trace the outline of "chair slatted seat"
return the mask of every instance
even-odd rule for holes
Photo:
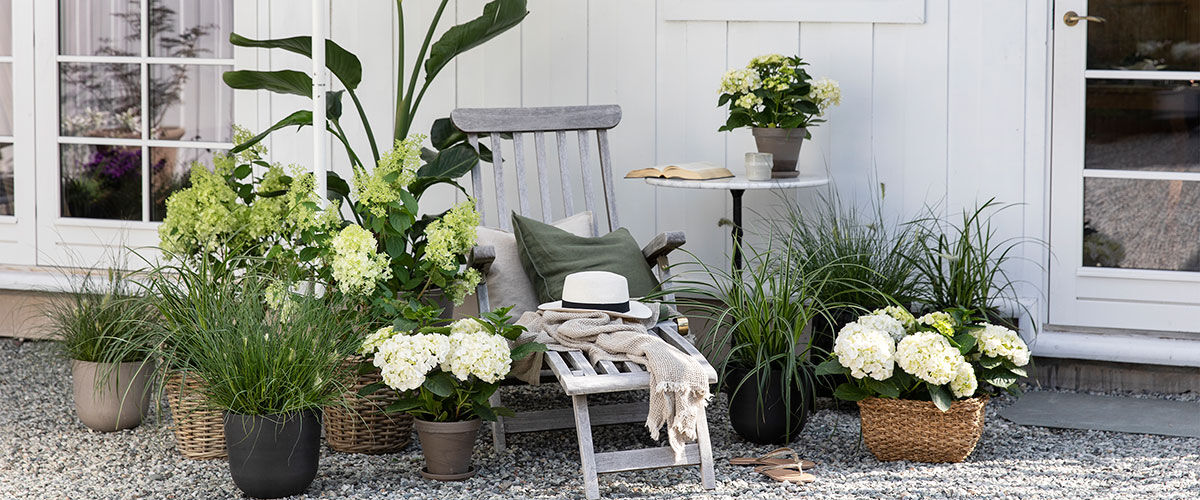
[[[467,135],[468,143],[478,150],[482,141],[493,153],[493,163],[479,162],[470,172],[472,191],[483,225],[511,231],[510,212],[505,168],[512,166],[516,185],[515,212],[532,218],[532,206],[539,206],[539,218],[548,224],[555,219],[553,191],[560,193],[562,218],[578,213],[571,174],[572,160],[578,159],[584,198],[582,209],[593,212],[591,236],[599,236],[602,226],[611,231],[619,227],[608,132],[620,122],[621,111],[618,105],[532,108],[455,109],[450,116],[453,124]],[[649,389],[650,375],[645,368],[633,362],[589,361],[581,351],[546,352],[546,366],[572,401],[572,408],[519,413],[513,417],[502,417],[491,426],[496,450],[506,449],[506,434],[576,427],[586,498],[599,498],[597,474],[673,466],[700,465],[702,486],[711,490],[715,485],[713,462],[706,415],[699,419],[697,442],[686,445],[685,460],[677,464],[671,447],[662,447],[594,453],[591,426],[646,421],[647,403],[629,403],[589,407],[587,395]],[[668,254],[686,241],[682,232],[667,232],[654,237],[642,252],[661,282],[669,279]],[[675,321],[662,321],[650,330],[671,345],[696,358],[707,371],[710,383],[717,383],[717,373],[699,351],[678,332]],[[472,251],[471,264],[485,273],[495,256],[494,248],[478,247]],[[485,207],[485,166],[490,166],[496,213],[489,214]],[[526,158],[527,135],[533,135],[535,179],[527,175]],[[476,288],[480,311],[492,310],[485,283]],[[578,157],[568,154],[567,138],[573,134],[577,142]],[[553,186],[551,157],[557,156],[557,186]],[[511,142],[512,158],[505,158],[504,141]],[[548,154],[548,138],[553,137],[557,147]],[[498,390],[491,403],[499,407],[502,398]],[[595,179],[596,162],[599,167],[599,191]],[[538,194],[535,205],[531,193]]]

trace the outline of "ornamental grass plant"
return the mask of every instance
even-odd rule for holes
[[[41,311],[47,320],[47,330],[51,337],[58,341],[64,355],[72,360],[109,364],[144,361],[153,347],[153,328],[154,310],[147,298],[139,292],[140,288],[131,282],[131,272],[108,268],[103,275],[91,272],[77,278],[75,288],[68,293],[57,295]]]

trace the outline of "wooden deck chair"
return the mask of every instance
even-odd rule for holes
[[[478,150],[480,139],[486,139],[495,159],[491,164],[480,162],[470,172],[472,191],[484,226],[512,231],[504,168],[513,167],[515,176],[518,214],[531,217],[531,192],[539,195],[541,221],[555,221],[551,191],[561,194],[561,218],[586,210],[593,212],[592,236],[599,236],[602,218],[608,231],[619,228],[607,131],[618,124],[622,115],[619,105],[600,106],[490,109],[457,109],[450,114],[453,124],[466,133],[470,144]],[[572,400],[572,408],[521,413],[491,424],[496,450],[504,450],[507,434],[576,427],[586,498],[599,498],[597,474],[682,465],[700,465],[702,486],[714,489],[714,467],[706,416],[699,420],[697,442],[687,445],[685,462],[676,465],[671,447],[663,447],[594,453],[591,426],[646,421],[647,403],[594,406],[588,405],[588,395],[649,389],[649,374],[637,363],[589,362],[581,351],[560,352],[550,351],[545,357],[548,370]],[[670,232],[657,235],[642,251],[662,282],[669,278],[668,253],[685,242],[682,232]],[[716,383],[716,372],[691,343],[679,334],[674,320],[666,320],[651,329],[670,344],[697,358],[709,372],[709,383]],[[473,251],[471,263],[485,275],[496,254],[491,247],[478,247]],[[526,176],[525,139],[531,133],[533,137],[537,177]],[[582,209],[574,202],[571,164],[577,159],[584,200]],[[548,136],[553,136],[557,147],[557,176],[547,158]],[[492,310],[485,283],[476,289],[480,311]],[[593,162],[593,143],[598,157],[602,198],[597,198]],[[578,159],[568,155],[568,134],[577,138]],[[484,166],[492,168],[492,189],[485,195]],[[491,403],[500,406],[500,390]],[[494,201],[495,212],[484,209]],[[494,200],[487,199],[487,194],[495,194]]]

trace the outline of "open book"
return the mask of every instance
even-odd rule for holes
[[[735,176],[730,170],[710,162],[697,162],[633,170],[626,174],[624,178],[652,178],[656,177],[695,180],[703,180],[727,178]]]

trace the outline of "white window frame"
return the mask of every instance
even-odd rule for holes
[[[60,144],[87,144],[148,147],[174,147],[192,149],[229,149],[231,143],[150,139],[147,115],[150,111],[147,90],[149,64],[180,63],[188,65],[216,65],[243,68],[254,57],[247,57],[244,49],[235,49],[232,58],[175,58],[151,56],[149,52],[149,34],[145,22],[150,0],[141,0],[142,31],[141,55],[133,57],[59,55],[59,1],[37,1],[33,32],[35,68],[32,73],[40,83],[34,103],[36,116],[36,155],[39,166],[36,175],[36,232],[36,265],[102,267],[111,264],[124,247],[145,250],[146,257],[155,258],[157,254],[150,247],[157,245],[159,223],[150,221],[150,196],[149,155],[142,154],[142,221],[128,221],[61,217]],[[142,65],[142,137],[137,139],[79,137],[60,136],[59,85],[59,64],[64,62],[117,63],[134,63]],[[258,2],[234,2],[234,32],[253,34],[258,31]],[[255,125],[258,105],[255,93],[234,91],[234,122]],[[4,263],[12,262],[3,257]]]
[[[32,97],[35,83],[33,71],[34,32],[33,28],[34,0],[13,0],[11,17],[12,51],[11,56],[0,56],[0,63],[12,63],[12,136],[0,136],[0,142],[12,142],[14,186],[13,214],[0,216],[0,255],[5,263],[21,265],[33,265],[37,254],[35,233],[34,158],[35,139],[34,130],[30,125],[34,123],[34,106]]]

